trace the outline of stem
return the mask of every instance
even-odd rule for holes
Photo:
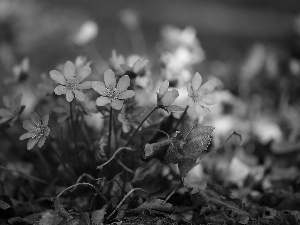
[[[72,104],[72,100],[70,103],[70,114],[71,124],[73,131],[73,136],[76,150],[77,154],[76,153],[77,157],[77,158],[79,165],[81,165],[81,161],[79,156],[79,152],[77,142],[77,140],[75,128],[73,115]]]
[[[113,110],[111,106],[110,108],[110,114],[109,127],[109,131],[108,138],[107,157],[110,157],[110,152],[111,142],[112,126]]]
[[[132,192],[137,191],[141,191],[145,192],[149,194],[149,192],[144,190],[145,189],[139,188],[135,188],[131,190],[121,201],[115,209],[107,218],[107,220],[110,219],[111,216],[118,210],[129,195],[131,195]]]
[[[50,140],[48,140],[48,142],[50,146],[50,147],[54,152],[61,163],[65,169],[71,176],[75,178],[76,177],[67,166],[62,158],[56,150],[52,144]]]
[[[189,107],[190,106],[187,106],[181,116],[174,128],[171,130],[170,134],[172,134],[177,128],[182,121],[187,112],[187,111]]]
[[[65,192],[75,187],[80,185],[92,187],[95,191],[97,193],[98,193],[98,189],[93,185],[92,184],[83,182],[84,183],[78,183],[70,186],[65,189],[58,194],[56,198],[57,199]]]
[[[172,195],[176,193],[176,191],[180,188],[183,183],[183,180],[182,180],[176,189],[171,192],[164,201],[163,204],[164,204],[170,199]]]
[[[128,146],[131,141],[131,140],[135,135],[143,124],[152,114],[153,113],[160,107],[156,106],[155,106],[142,121],[139,125],[135,130],[128,140],[125,146]]]
[[[133,151],[131,148],[127,147],[122,147],[118,149],[114,152],[114,153],[112,157],[107,161],[101,165],[97,167],[97,169],[101,169],[102,171],[102,168],[114,159],[117,154],[118,153],[123,150],[128,150]]]

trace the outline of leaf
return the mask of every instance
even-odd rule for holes
[[[91,213],[92,219],[93,224],[98,225],[102,224],[102,222],[106,213],[107,205],[103,206],[101,209],[97,210],[96,210]]]
[[[169,139],[167,139],[156,143],[146,144],[143,151],[143,158],[146,159],[151,157],[163,151],[168,147],[171,142]]]
[[[178,165],[181,177],[184,178],[189,171],[193,168],[202,152],[206,150],[211,141],[211,137],[214,127],[210,126],[205,126],[196,124],[198,125],[193,126],[183,140],[183,136],[180,132],[176,132],[176,133],[171,139],[171,144],[170,144],[165,157],[166,162],[171,163],[178,163]]]
[[[1,200],[0,201],[0,217],[3,218],[9,218],[14,216],[16,212],[15,211],[9,204]]]
[[[189,171],[194,167],[197,161],[197,158],[193,158],[185,157],[183,158],[179,161],[178,166],[180,173],[181,177],[184,178]]]
[[[38,224],[41,225],[56,225],[60,224],[63,220],[63,218],[58,215],[58,214],[51,210],[52,211],[47,211],[40,214],[42,214],[42,218],[40,219]]]

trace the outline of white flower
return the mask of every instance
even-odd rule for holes
[[[217,80],[216,79],[212,79],[208,81],[201,86],[202,82],[202,78],[200,74],[196,73],[192,79],[192,83],[188,83],[187,87],[188,93],[188,100],[187,104],[192,107],[193,106],[195,106],[197,111],[199,115],[204,116],[211,112],[212,112],[210,105],[212,105],[216,103],[216,97],[212,93],[214,90],[217,84]]]
[[[76,68],[74,64],[72,62],[68,61],[67,61],[64,66],[63,71],[63,75],[61,72],[54,70],[50,71],[50,77],[59,84],[61,84],[54,89],[55,94],[59,95],[66,94],[66,99],[69,103],[73,100],[74,96],[80,101],[84,101],[85,99],[85,95],[81,90],[85,89],[89,89],[93,86],[91,81],[83,81],[85,78],[91,74],[91,70],[89,66],[84,66]]]
[[[125,75],[120,78],[117,84],[116,85],[116,80],[115,73],[110,69],[109,69],[104,72],[104,83],[99,81],[93,81],[92,85],[94,90],[98,92],[101,96],[96,100],[96,104],[99,106],[105,106],[105,105],[110,103],[112,108],[119,110],[122,108],[124,100],[133,97],[136,93],[132,90],[127,90],[127,89],[130,85],[130,80],[129,76]]]

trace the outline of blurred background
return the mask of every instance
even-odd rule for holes
[[[0,0],[0,68],[1,84],[0,95],[26,90],[23,98],[27,106],[27,110],[33,109],[40,96],[31,90],[37,84],[48,79],[44,78],[50,71],[68,60],[74,61],[78,55],[83,55],[93,62],[92,66],[93,74],[90,79],[102,76],[104,70],[110,67],[109,61],[113,49],[127,57],[132,54],[137,54],[148,60],[153,77],[160,77],[162,67],[170,67],[177,76],[187,76],[183,83],[188,81],[196,71],[203,75],[205,80],[212,76],[217,77],[220,81],[220,87],[228,92],[219,92],[222,109],[216,109],[216,134],[218,134],[218,127],[227,134],[233,129],[259,132],[258,137],[266,137],[266,142],[274,140],[279,141],[292,138],[294,143],[298,139],[300,129],[294,125],[292,121],[299,120],[299,116],[300,34],[300,2],[296,0],[255,0],[249,1],[229,0],[225,1],[217,0],[206,1],[202,0],[179,1],[181,0],[149,1],[143,0],[137,1],[129,0],[117,1],[43,0]],[[10,86],[16,80],[21,81],[24,74],[30,77],[31,85]],[[242,123],[245,118],[258,121],[255,126],[249,125],[245,128]],[[173,74],[163,76],[172,81]],[[177,37],[176,47],[170,46]],[[164,52],[172,52],[164,58]],[[182,73],[175,71],[184,68]],[[178,69],[178,64],[185,65]],[[180,89],[179,85],[172,85]]]

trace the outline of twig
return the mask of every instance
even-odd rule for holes
[[[116,154],[123,150],[128,150],[133,151],[131,148],[127,147],[122,147],[118,149],[114,152],[114,153],[112,157],[107,161],[101,165],[96,168],[98,169],[102,169],[103,167],[109,163],[115,158]]]
[[[133,189],[129,192],[127,194],[121,201],[111,214],[106,218],[107,220],[110,219],[111,216],[118,210],[129,195],[131,195],[132,192],[137,191],[142,191],[146,193],[150,194],[149,192],[141,188],[135,188]]]
[[[58,198],[65,192],[75,187],[80,185],[92,187],[96,192],[97,193],[98,193],[98,189],[93,185],[92,184],[83,182],[84,183],[78,183],[70,186],[65,189],[58,194],[56,198]]]
[[[87,173],[83,173],[77,180],[75,184],[79,183],[84,177],[87,177],[91,179],[92,180],[96,180],[93,176]],[[70,191],[73,192],[77,187],[78,186],[74,187],[75,188]]]
[[[126,171],[132,174],[134,174],[134,172],[125,165],[124,165],[120,159],[117,160],[117,161],[120,166]]]
[[[79,165],[81,165],[81,161],[79,155],[79,151],[77,141],[77,136],[75,128],[73,115],[72,104],[72,100],[70,103],[70,116],[71,124],[73,131],[74,144],[75,144],[77,158]]]
[[[197,124],[199,122],[195,122],[191,128],[188,132],[186,136],[185,136],[183,140],[187,140],[186,139],[188,136],[192,131]]]

